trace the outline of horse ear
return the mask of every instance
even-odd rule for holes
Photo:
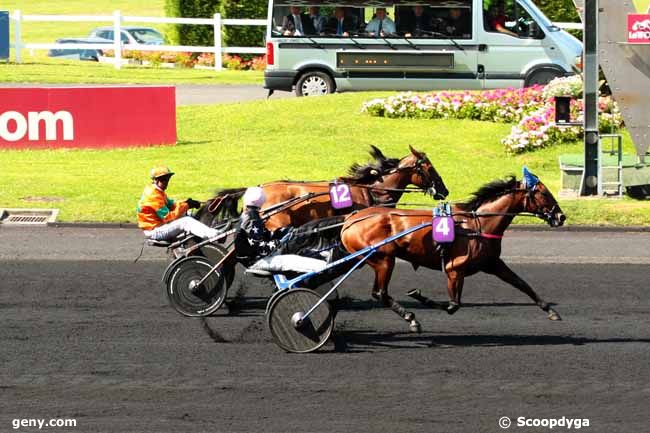
[[[371,149],[369,153],[374,159],[378,161],[382,161],[386,159],[381,150],[375,146],[374,145],[370,145]]]
[[[419,158],[422,155],[421,152],[418,151],[411,146],[413,145],[409,145],[409,148],[412,154],[417,157]]]

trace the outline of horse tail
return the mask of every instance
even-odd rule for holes
[[[216,191],[214,197],[206,201],[204,205],[197,211],[196,218],[208,226],[213,227],[223,221],[230,218],[237,218],[241,215],[238,209],[238,202],[245,192],[247,188],[232,188],[228,189],[223,189]]]

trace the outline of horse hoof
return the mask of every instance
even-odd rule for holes
[[[411,332],[416,333],[421,333],[421,325],[416,320],[412,320],[410,323],[409,328]]]
[[[559,314],[555,311],[551,309],[550,308],[548,316],[549,320],[556,321],[560,321],[562,320]]]

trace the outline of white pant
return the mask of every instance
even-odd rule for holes
[[[323,270],[327,265],[326,261],[292,254],[287,254],[285,255],[276,255],[264,257],[253,264],[250,268],[252,270],[257,270],[273,272],[291,271],[296,272],[303,273]]]
[[[188,233],[203,239],[207,239],[218,235],[219,231],[211,228],[190,216],[185,216],[151,230],[145,230],[144,233],[145,237],[159,241],[170,241],[175,239],[182,233]]]

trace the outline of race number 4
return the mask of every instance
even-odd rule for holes
[[[331,203],[334,209],[343,209],[347,208],[352,207],[353,203],[351,197],[351,193],[349,185],[344,183],[332,183],[329,190]]]
[[[452,217],[446,216],[438,216],[433,218],[432,224],[432,228],[433,238],[436,243],[450,243],[454,241],[455,237],[454,222]]]

